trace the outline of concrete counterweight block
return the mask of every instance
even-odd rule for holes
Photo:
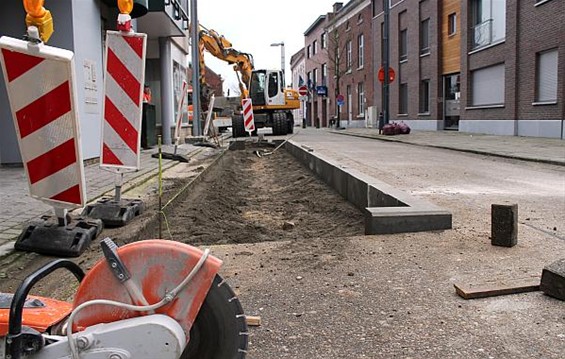
[[[541,280],[540,289],[546,294],[561,300],[565,302],[565,257],[545,267],[542,272],[542,276]]]
[[[512,247],[517,244],[518,220],[518,204],[507,205],[493,204],[491,206],[491,244],[497,246]]]

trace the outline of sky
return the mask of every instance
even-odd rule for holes
[[[252,54],[256,69],[281,69],[281,47],[270,47],[272,43],[285,42],[285,51],[286,82],[290,84],[290,57],[304,47],[304,33],[316,20],[320,16],[332,11],[332,7],[335,2],[342,2],[346,4],[349,0],[238,0],[199,0],[197,6],[197,11],[200,24],[209,29],[213,29],[230,41],[236,50]],[[229,88],[238,89],[236,74],[231,66],[206,52],[205,57],[205,64],[215,72],[221,75],[224,80],[224,92]]]

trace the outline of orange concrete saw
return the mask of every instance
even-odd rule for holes
[[[220,359],[244,359],[246,354],[248,339],[246,322],[240,302],[232,290],[217,273],[221,265],[220,260],[194,247],[173,241],[149,240],[132,243],[119,248],[107,237],[101,243],[105,258],[98,261],[86,275],[74,262],[62,259],[49,263],[25,279],[14,294],[0,294],[0,359],[32,358],[37,359]],[[28,296],[33,286],[44,277],[61,268],[69,270],[80,281],[73,304],[47,298]]]

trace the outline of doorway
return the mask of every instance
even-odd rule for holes
[[[460,115],[460,73],[446,75],[443,77],[444,91],[444,107],[443,130],[458,130]]]

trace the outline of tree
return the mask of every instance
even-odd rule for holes
[[[351,64],[348,64],[347,58],[348,54],[348,43],[351,47],[351,36],[341,36],[338,26],[334,28],[334,29],[328,32],[328,59],[329,63],[328,70],[328,77],[334,79],[334,101],[337,97],[337,95],[341,93],[340,81],[344,75],[350,71]],[[340,128],[340,109],[336,102],[335,108],[336,114],[336,128]]]

